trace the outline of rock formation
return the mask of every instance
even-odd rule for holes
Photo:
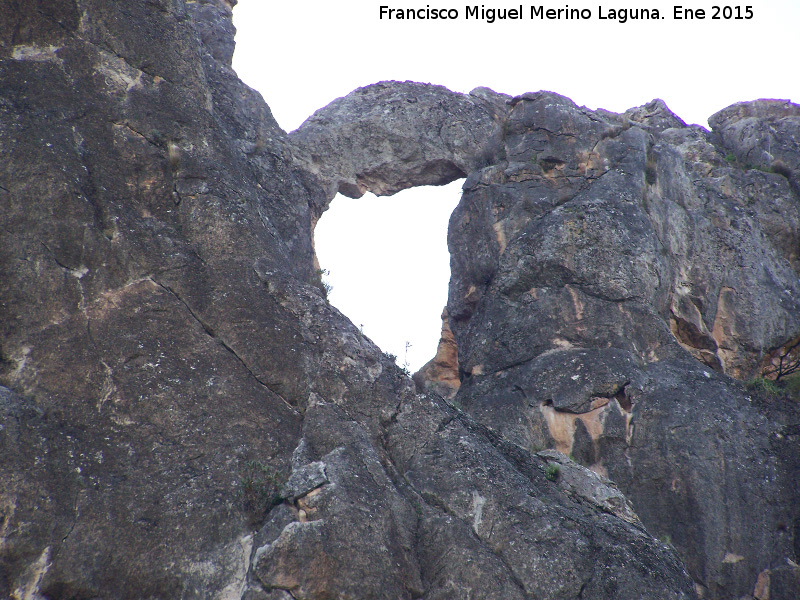
[[[421,83],[383,83],[356,91],[319,112],[290,137],[278,127],[260,96],[240,82],[232,70],[232,3],[224,0],[127,2],[24,0],[0,6],[0,423],[0,595],[20,600],[207,598],[261,600],[335,598],[691,598],[796,598],[800,536],[797,404],[749,395],[736,380],[765,368],[800,336],[796,105],[760,102],[733,107],[713,117],[714,132],[686,126],[658,102],[619,115],[581,109],[563,97],[544,92],[511,98],[481,88],[466,96]],[[461,387],[449,403],[423,372],[417,379],[424,393],[325,299],[313,252],[313,226],[336,191],[390,193],[414,185],[443,183],[467,175],[464,196],[450,223],[452,274],[447,312],[454,343],[436,375],[443,382],[457,366]]]
[[[620,116],[582,109],[554,94],[540,92],[509,100],[505,162],[472,173],[464,185],[464,195],[450,222],[449,245],[454,256],[448,310],[457,344],[463,381],[455,401],[468,413],[524,448],[554,447],[613,479],[625,492],[651,533],[672,540],[704,596],[737,598],[752,592],[758,573],[796,558],[798,510],[797,467],[797,408],[760,404],[726,374],[741,378],[757,375],[764,360],[800,335],[800,280],[798,276],[800,205],[791,173],[773,173],[729,163],[726,155],[744,156],[752,139],[734,133],[739,126],[731,108],[713,117],[714,132],[684,125],[658,101]],[[762,130],[769,123],[788,164],[797,164],[797,105],[758,101],[736,115],[758,114]]]
[[[685,561],[702,597],[736,598],[753,593],[758,577],[797,561],[800,526],[798,507],[798,408],[796,403],[765,402],[736,382],[770,371],[777,357],[787,356],[800,338],[800,204],[797,185],[799,106],[783,101],[759,101],[731,107],[711,117],[712,131],[683,123],[660,99],[621,115],[583,109],[559,95],[544,91],[512,98],[481,89],[465,98],[438,89],[451,105],[469,102],[486,107],[503,135],[477,144],[481,158],[464,182],[464,194],[450,221],[451,282],[445,322],[438,355],[415,376],[419,390],[440,394],[502,438],[530,452],[553,447],[619,484],[650,531],[673,544]],[[357,91],[321,110],[289,138],[305,145],[310,127],[321,148],[342,148],[340,137],[358,135],[352,124],[368,97],[382,103],[388,83]],[[317,161],[336,166],[324,176],[339,182],[364,161],[337,150],[334,159],[318,154]],[[367,189],[385,193],[382,177],[396,182],[400,165],[374,164]],[[430,85],[395,84],[398,91],[430,96]],[[403,154],[406,140],[385,137],[388,156]],[[412,122],[416,104],[409,101],[401,118],[392,112],[393,122]],[[460,385],[452,383],[455,356]],[[442,141],[438,151],[446,153],[453,144]],[[347,137],[351,146],[360,147],[359,138]],[[412,161],[409,172],[425,170]]]
[[[338,193],[357,199],[367,191],[380,195],[389,195],[416,185],[441,185],[462,177],[480,167],[494,162],[494,153],[502,136],[498,114],[502,107],[494,93],[465,95],[452,93],[444,87],[406,82],[385,82],[359,89],[319,110],[291,135],[297,161],[307,170],[318,175],[324,183],[328,203]]]

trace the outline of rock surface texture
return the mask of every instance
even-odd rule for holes
[[[530,452],[553,447],[612,480],[624,491],[649,531],[676,547],[704,598],[738,598],[750,595],[769,570],[796,564],[800,550],[800,518],[798,405],[749,393],[738,381],[773,371],[781,355],[795,361],[800,331],[800,202],[798,195],[800,107],[785,101],[759,101],[732,106],[711,117],[712,132],[684,123],[659,100],[620,115],[584,109],[558,94],[539,92],[510,98],[480,88],[468,96],[499,123],[502,141],[492,136],[471,146],[482,150],[464,184],[464,194],[450,221],[451,282],[442,338],[437,356],[414,376],[419,390],[439,394],[503,439]],[[317,140],[331,139],[335,157],[316,156],[319,162],[333,165],[329,181],[340,181],[365,161],[359,152],[349,160],[338,136],[359,134],[355,108],[374,116],[376,106],[362,107],[366,99],[401,101],[382,84],[357,91],[320,111],[289,138],[305,145],[310,130]],[[425,168],[412,160],[404,177],[399,163],[373,171],[373,191],[395,191],[374,178],[408,179]],[[387,155],[402,155],[406,141],[386,135]],[[402,118],[393,113],[389,123],[414,121],[415,102],[407,102]],[[429,86],[393,84],[398,93],[429,93]],[[793,587],[780,597],[792,598],[800,592]],[[348,137],[348,144],[361,148],[358,138]],[[444,139],[438,151],[452,151]]]
[[[325,183],[326,198],[328,202],[339,192],[348,197],[359,198],[367,191],[380,195],[389,195],[416,185],[442,185],[466,176],[477,168],[493,162],[502,137],[500,113],[503,109],[502,98],[487,89],[469,95],[455,94],[443,87],[409,82],[385,82],[359,89],[319,110],[291,135],[296,157],[306,169],[320,176]]]
[[[413,377],[419,391],[423,393],[430,392],[438,395],[448,400],[452,400],[460,387],[460,380],[458,364],[458,349],[452,331],[449,326],[449,319],[446,309],[442,314],[442,330],[435,357],[423,366]]]
[[[0,5],[0,540],[0,596],[18,600],[426,598],[596,599],[795,598],[800,537],[797,407],[750,397],[732,377],[758,372],[800,335],[796,105],[754,102],[718,113],[713,134],[684,124],[658,102],[618,115],[584,110],[550,92],[511,98],[481,88],[466,96],[426,84],[384,83],[364,88],[320,111],[290,137],[278,127],[263,100],[232,72],[232,3],[224,0],[124,2],[23,0]],[[423,392],[327,301],[315,265],[312,227],[335,193],[390,193],[414,185],[443,183],[467,175],[464,196],[451,221],[452,278],[438,379],[417,378]]]

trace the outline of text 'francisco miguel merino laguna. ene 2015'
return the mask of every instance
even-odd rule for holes
[[[462,13],[458,8],[431,8],[430,4],[422,8],[394,8],[384,5],[379,7],[379,19],[384,20],[456,20],[460,18],[467,20],[481,20],[488,23],[510,20],[585,20],[595,19],[623,23],[631,21],[666,19],[668,15],[674,20],[702,20],[708,18],[712,20],[748,20],[753,18],[752,6],[712,6],[707,9],[701,8],[687,8],[677,5],[672,7],[672,14],[663,13],[657,8],[605,8],[599,5],[596,12],[589,8],[570,8],[568,4],[561,8],[549,8],[543,5],[519,6],[504,8],[487,8],[483,5],[466,5]]]

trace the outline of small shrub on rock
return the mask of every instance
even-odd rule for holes
[[[256,523],[261,521],[272,508],[281,502],[281,498],[278,492],[282,479],[279,473],[264,463],[254,460],[245,462],[240,471],[238,484],[235,495],[241,503],[242,509],[247,515],[251,522]]]
[[[545,477],[550,481],[555,482],[559,478],[560,474],[560,466],[552,463],[547,465],[545,469]]]

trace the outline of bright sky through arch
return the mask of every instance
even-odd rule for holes
[[[460,198],[462,179],[445,186],[405,190],[390,197],[377,197],[369,193],[357,200],[338,195],[316,227],[315,244],[322,267],[330,271],[328,279],[334,287],[329,299],[385,351],[396,355],[401,367],[407,359],[411,370],[417,370],[435,354],[441,327],[440,317],[447,300],[447,290],[450,272],[446,238],[448,219]],[[405,342],[412,343],[406,357]]]
[[[237,45],[233,66],[244,82],[261,92],[282,128],[292,131],[317,109],[363,85],[393,79],[435,83],[463,93],[481,85],[512,95],[545,89],[567,96],[578,104],[620,112],[661,97],[682,120],[707,126],[708,116],[732,103],[760,98],[780,98],[800,102],[800,78],[796,74],[800,0],[751,0],[752,20],[711,20],[711,3],[683,2],[686,8],[706,8],[705,20],[673,20],[674,0],[613,4],[658,8],[663,20],[620,22],[597,19],[599,1],[544,4],[549,8],[590,8],[595,16],[589,20],[529,20],[527,3],[522,4],[526,19],[510,21],[463,20],[466,4],[356,0],[345,2],[311,0],[299,3],[258,0],[240,0],[234,9]],[[442,232],[406,233],[404,243],[393,245],[381,262],[380,273],[397,273],[389,288],[378,293],[387,299],[406,286],[420,298],[431,297],[428,307],[410,306],[404,316],[391,307],[381,313],[382,325],[374,325],[343,307],[357,304],[372,294],[378,278],[361,274],[357,289],[337,279],[353,268],[327,256],[320,238],[318,252],[322,266],[331,271],[332,301],[374,340],[403,363],[404,341],[412,341],[411,370],[415,370],[432,356],[438,336],[438,320],[446,294],[448,273],[441,275],[441,266],[434,267],[436,275],[424,275],[420,270],[426,265],[448,265],[445,240],[447,220],[436,217]],[[353,200],[337,197],[318,227],[333,230],[334,248],[352,241],[363,255],[375,250],[362,244],[368,231],[385,231],[398,223],[400,214],[418,229],[430,210],[451,210],[458,198],[455,188],[417,188],[388,199],[375,199],[375,210],[357,209]],[[455,21],[386,21],[378,18],[380,3],[398,7],[458,7],[462,17]],[[410,323],[437,323],[425,340],[415,338]],[[486,1],[477,4],[497,8],[512,8],[520,4]],[[377,331],[394,324],[398,330],[386,335],[387,343]],[[427,277],[442,277],[440,292]],[[414,276],[402,275],[413,265]]]

